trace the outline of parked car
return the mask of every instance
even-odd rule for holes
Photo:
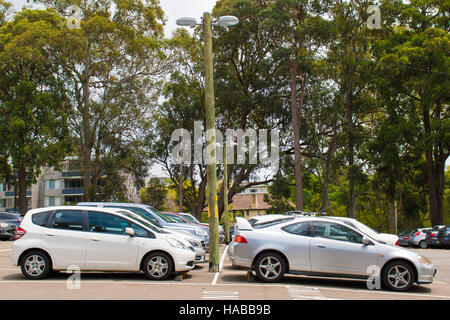
[[[412,236],[414,230],[407,230],[402,232],[398,235],[399,239],[399,246],[408,246],[410,245],[409,240],[410,236]]]
[[[145,215],[149,218],[155,223],[161,226],[161,227],[170,229],[174,231],[186,231],[201,238],[204,243],[206,249],[209,245],[209,228],[202,226],[197,226],[189,224],[183,223],[179,223],[163,214],[156,209],[148,205],[143,204],[125,203],[101,202],[81,202],[76,205],[87,206],[91,206],[107,208],[118,208],[130,210],[134,212],[139,212]]]
[[[192,215],[188,213],[182,213],[162,212],[175,220],[181,219],[180,223],[181,222],[183,222],[192,224],[201,225],[208,228],[209,230],[209,224],[200,222],[197,218]],[[225,232],[223,226],[219,225],[219,242],[222,243],[224,242],[225,234]]]
[[[140,219],[158,229],[162,232],[165,232],[170,234],[174,234],[182,238],[190,244],[195,250],[195,259],[194,263],[196,264],[206,262],[206,247],[204,242],[201,238],[190,233],[186,231],[180,230],[175,231],[168,228],[164,228],[153,221],[147,216],[138,211],[132,212],[131,208],[126,210],[124,209],[117,209],[115,208],[111,210],[117,210],[119,213],[123,211],[127,214],[131,214],[135,219]]]
[[[436,270],[429,259],[410,250],[381,243],[342,221],[318,217],[306,216],[284,221],[279,221],[268,226],[255,228],[245,219],[240,217],[236,218],[235,235],[233,242],[229,246],[228,255],[234,266],[247,268],[255,271],[257,278],[265,282],[279,282],[286,273],[299,275],[318,276],[326,276],[367,279],[371,276],[369,267],[376,266],[381,270],[380,277],[384,286],[388,289],[398,291],[410,290],[414,283],[425,284],[432,283]]]
[[[9,240],[13,238],[15,231],[20,223],[22,219],[20,215],[14,213],[0,212],[0,240]]]
[[[425,240],[428,247],[439,247],[440,245],[439,239],[438,238],[438,234],[440,230],[446,227],[445,225],[437,225],[439,226],[434,226],[431,230],[426,232],[426,240]]]
[[[15,233],[11,259],[14,264],[20,266],[24,276],[30,279],[41,279],[46,277],[50,271],[61,271],[75,265],[82,270],[117,271],[144,272],[149,279],[158,280],[167,279],[171,274],[189,271],[194,267],[195,250],[183,239],[171,234],[164,233],[141,220],[136,220],[132,216],[109,209],[103,208],[72,206],[62,206],[30,210],[25,216],[20,226]]]
[[[450,246],[450,225],[447,225],[439,231],[438,236],[438,238],[440,246],[447,248],[449,248]]]
[[[426,249],[427,247],[426,239],[427,235],[426,231],[430,231],[432,229],[430,228],[418,228],[413,231],[411,237],[410,235],[409,241],[410,245],[421,248],[422,249]]]
[[[338,220],[342,221],[352,227],[357,229],[373,238],[378,241],[391,245],[398,245],[399,240],[398,236],[392,234],[380,233],[372,229],[366,225],[353,218],[342,217],[328,216],[323,216],[323,218]],[[274,214],[262,216],[255,216],[250,219],[250,224],[253,226],[260,226],[270,224],[277,221],[288,220],[296,218],[294,217],[315,216],[319,216],[319,214],[314,212],[302,212],[301,214],[297,214],[293,215]]]

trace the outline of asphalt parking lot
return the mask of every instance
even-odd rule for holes
[[[221,254],[220,273],[208,273],[208,263],[199,264],[192,270],[179,282],[174,277],[166,281],[148,281],[144,274],[120,273],[81,273],[81,278],[78,283],[72,274],[62,273],[55,274],[44,280],[37,281],[27,280],[22,274],[19,267],[14,266],[10,259],[12,241],[0,243],[0,300],[28,299],[51,300],[95,300],[99,299],[126,300],[195,300],[199,301],[214,300],[450,300],[450,250],[433,249],[413,250],[425,255],[432,260],[438,271],[433,284],[429,285],[414,286],[411,292],[399,293],[380,290],[368,290],[365,281],[325,278],[317,278],[286,275],[282,282],[275,284],[270,284],[249,281],[245,270],[238,270],[232,267],[226,253],[227,247],[221,244]]]

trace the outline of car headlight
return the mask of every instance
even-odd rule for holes
[[[432,263],[430,259],[424,256],[420,255],[419,257],[418,255],[418,260],[421,264],[432,265]]]
[[[206,230],[200,229],[195,229],[195,231],[196,235],[206,237],[208,236],[208,232]]]
[[[184,244],[177,240],[173,238],[169,237],[166,238],[166,239],[170,246],[180,249],[189,250]]]
[[[184,239],[189,242],[193,247],[199,247],[202,245],[197,242],[197,241],[187,238]]]

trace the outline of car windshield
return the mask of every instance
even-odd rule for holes
[[[199,223],[199,221],[195,219],[196,218],[188,214],[183,214],[182,216],[189,221],[195,223]]]
[[[140,223],[148,228],[153,231],[157,233],[164,233],[164,232],[150,223],[150,219],[141,215],[123,210],[124,211],[120,210],[122,211],[118,211],[118,212],[127,217],[138,221]]]
[[[111,207],[112,208],[118,208],[127,210],[132,212],[143,218],[147,221],[150,221],[152,224],[153,225],[160,229],[164,227],[156,221],[156,219],[153,220],[148,216],[149,214],[145,209],[137,207],[119,206],[104,206],[107,208]]]
[[[158,210],[153,207],[149,206],[146,206],[146,208],[166,222],[171,223],[177,222],[175,221],[169,217],[163,214]]]
[[[186,223],[186,221],[185,221],[180,217],[175,215],[169,214],[165,214],[169,217],[179,223]]]

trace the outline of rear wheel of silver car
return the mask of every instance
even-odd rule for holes
[[[259,256],[255,264],[255,270],[257,275],[259,279],[265,282],[277,282],[284,276],[286,265],[283,258],[278,254],[274,252],[269,252],[263,254]]]
[[[173,270],[173,264],[171,258],[166,254],[162,252],[157,252],[151,254],[146,257],[143,263],[143,270],[147,277],[152,280],[165,280],[172,274]]]
[[[419,244],[419,247],[422,249],[426,249],[428,247],[426,242],[425,241],[421,241]]]
[[[414,283],[415,275],[414,271],[410,264],[402,261],[395,261],[388,264],[383,270],[383,281],[387,289],[394,291],[406,291],[412,288]]]
[[[22,258],[21,263],[21,271],[27,278],[35,280],[41,279],[47,276],[51,270],[51,263],[49,257],[44,253],[40,251],[33,251],[28,253]]]

